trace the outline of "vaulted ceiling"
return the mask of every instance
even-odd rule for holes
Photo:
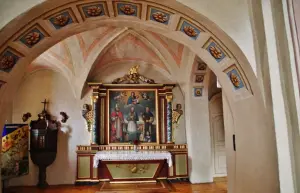
[[[157,69],[166,76],[172,78],[172,71],[180,68],[184,57],[184,55],[189,55],[190,51],[181,44],[153,32],[143,31],[134,31],[133,29],[109,27],[101,27],[94,30],[81,33],[68,38],[56,44],[41,55],[27,67],[27,75],[42,69],[50,69],[61,73],[71,80],[73,76],[77,76],[83,73],[83,70],[88,75],[86,79],[91,80],[109,66],[125,63],[137,63],[151,66]]]

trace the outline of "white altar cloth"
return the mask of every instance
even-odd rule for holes
[[[170,167],[172,167],[172,156],[170,152],[166,151],[145,151],[141,150],[137,152],[131,150],[127,151],[121,150],[122,151],[115,150],[112,150],[108,151],[101,151],[96,153],[94,157],[93,163],[93,167],[97,169],[100,160],[103,161],[118,161],[120,160],[125,161],[129,161],[148,160],[162,160],[166,159],[169,166]]]

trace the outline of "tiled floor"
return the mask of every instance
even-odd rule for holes
[[[162,181],[155,183],[131,184],[118,184],[102,183],[98,185],[92,186],[69,186],[65,185],[59,186],[51,186],[45,190],[41,190],[34,187],[18,187],[10,189],[11,193],[71,193],[165,193],[169,192],[184,193],[227,193],[227,186],[226,179],[218,180],[214,183],[202,184],[192,184],[185,182],[168,183],[167,181]]]

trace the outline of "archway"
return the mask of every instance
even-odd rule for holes
[[[264,120],[265,114],[261,94],[254,74],[244,55],[231,39],[206,18],[176,2],[170,1],[164,1],[159,4],[154,1],[127,1],[122,4],[131,4],[134,10],[131,16],[121,13],[116,6],[118,2],[104,1],[100,3],[93,1],[76,1],[71,0],[66,3],[54,0],[49,3],[43,3],[8,24],[0,33],[1,61],[10,65],[3,73],[3,81],[7,82],[0,91],[1,99],[0,103],[2,115],[0,119],[1,125],[9,117],[12,104],[11,96],[15,93],[22,79],[26,66],[34,59],[56,43],[72,35],[102,26],[108,26],[123,27],[151,31],[165,36],[186,46],[206,63],[219,79],[229,104],[234,121],[234,129],[236,137],[236,180],[235,192],[278,192],[278,180],[277,163],[274,130],[270,127],[269,120]],[[189,118],[186,125],[190,156],[197,152],[197,141],[193,136],[193,129],[198,123],[191,108],[186,113]],[[188,84],[183,87],[186,92],[186,106],[192,106],[195,102],[192,95],[193,85]],[[185,66],[185,76],[180,76],[180,69],[171,73],[183,80],[188,80],[193,66]],[[102,12],[97,15],[89,15],[86,9],[94,5],[102,6]],[[151,15],[156,12],[164,13],[163,20],[155,18]],[[57,16],[68,18],[58,21],[54,21]],[[238,81],[234,82],[231,76],[233,74],[238,77]],[[192,163],[192,168],[197,167],[197,158]],[[82,76],[82,86],[87,74]],[[27,23],[31,25],[22,25]]]

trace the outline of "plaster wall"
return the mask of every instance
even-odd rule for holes
[[[256,74],[256,67],[255,54],[253,44],[253,36],[250,23],[248,11],[248,7],[247,0],[229,0],[225,1],[221,0],[176,0],[179,2],[189,7],[202,14],[211,20],[233,39],[235,42],[241,49],[246,56],[254,71]],[[19,15],[30,9],[34,6],[45,1],[43,0],[0,0],[0,29],[13,19]]]
[[[26,79],[20,87],[14,99],[13,116],[13,123],[22,123],[22,116],[24,112],[32,112],[32,119],[36,119],[38,114],[42,111],[44,105],[40,103],[46,98],[50,101],[48,109],[50,113],[60,119],[59,112],[64,111],[70,116],[69,120],[62,127],[58,135],[58,151],[56,159],[52,165],[47,168],[47,180],[49,184],[70,184],[74,183],[76,174],[76,145],[81,144],[85,145],[89,144],[89,134],[87,131],[85,121],[81,114],[82,104],[89,101],[81,100],[76,100],[72,93],[69,85],[65,78],[52,71],[44,70],[33,74]],[[36,185],[38,176],[38,169],[32,162],[30,158],[30,173],[28,175],[10,180],[10,185]]]
[[[204,94],[207,97],[201,97],[195,98],[192,92],[192,88],[188,88],[188,93],[185,93],[186,98],[185,102],[186,122],[186,132],[187,138],[189,159],[189,163],[190,181],[193,183],[198,183],[213,182],[213,175],[211,153],[211,138],[210,133],[209,110],[209,105],[206,91]]]

